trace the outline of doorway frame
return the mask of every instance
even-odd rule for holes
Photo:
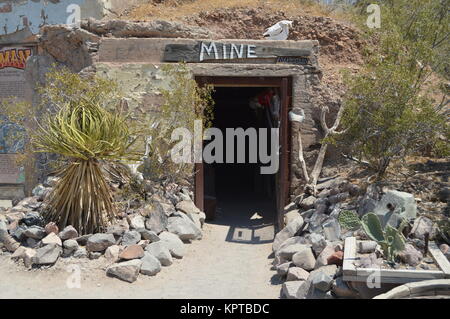
[[[282,230],[284,222],[284,208],[288,203],[289,197],[290,175],[290,167],[291,137],[289,133],[291,129],[288,119],[288,113],[292,106],[292,100],[293,82],[291,76],[274,77],[256,76],[237,77],[231,76],[194,76],[195,79],[199,86],[211,85],[215,87],[276,87],[280,88],[281,95],[280,126],[280,143],[281,151],[279,155],[280,185],[277,189],[276,200],[277,212],[275,222],[276,231]],[[194,198],[194,203],[200,210],[204,211],[204,167],[203,162],[194,164],[194,183],[195,187]]]

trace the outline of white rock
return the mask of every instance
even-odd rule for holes
[[[294,254],[292,258],[293,263],[297,266],[302,268],[306,270],[313,270],[315,266],[316,261],[311,249],[307,248],[300,251]]]
[[[60,238],[54,233],[51,233],[44,238],[42,240],[43,245],[52,244],[56,244],[60,246],[62,246],[62,242]]]
[[[145,250],[159,260],[162,266],[170,266],[173,262],[172,256],[169,250],[166,245],[166,244],[161,241],[157,241],[159,242],[155,242],[148,245]]]
[[[299,289],[303,284],[304,286],[305,281],[287,281],[283,283],[282,288],[282,296],[287,299],[297,299],[297,297],[296,296]]]
[[[277,255],[287,260],[292,260],[292,256],[296,253],[302,250],[306,249],[310,249],[311,248],[307,245],[301,244],[294,244],[292,245],[291,245],[281,248],[277,251]]]
[[[272,247],[273,251],[277,251],[282,243],[289,238],[294,237],[296,233],[300,230],[304,223],[304,222],[302,217],[298,217],[287,225],[286,227],[276,234]]]
[[[309,276],[309,272],[299,267],[291,267],[288,269],[286,281],[303,281],[307,280]]]
[[[138,259],[135,259],[128,261],[114,264],[108,267],[106,271],[107,275],[112,276],[131,283],[136,281],[140,271],[142,263],[142,261]]]
[[[187,214],[192,213],[199,213],[200,211],[195,205],[193,201],[191,200],[183,200],[176,205],[176,209],[181,211]]]
[[[122,247],[118,245],[112,245],[105,250],[105,254],[104,255],[106,259],[110,261],[115,262],[119,260],[119,256],[122,250]]]
[[[167,230],[172,233],[178,235],[181,240],[186,241],[197,239],[202,239],[202,233],[201,229],[194,224],[189,218],[190,217],[184,216],[186,217],[169,217],[168,222]]]
[[[140,229],[145,228],[145,219],[142,215],[138,214],[135,214],[128,216],[128,220],[130,228],[133,229]]]

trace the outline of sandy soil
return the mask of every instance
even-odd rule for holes
[[[231,218],[233,226],[230,226],[230,215],[226,224],[220,216],[213,224],[204,224],[204,238],[187,245],[187,253],[183,259],[177,260],[169,267],[164,267],[158,275],[153,277],[140,275],[137,281],[131,284],[112,278],[107,277],[104,270],[108,265],[106,260],[102,258],[97,260],[62,258],[52,268],[27,270],[21,265],[17,265],[5,254],[0,256],[0,298],[240,298],[279,298],[281,285],[276,281],[275,272],[270,269],[272,259],[270,258],[273,235],[273,226],[265,223],[264,219],[248,219],[253,214],[249,211],[238,218]],[[67,284],[75,276],[70,271],[71,264],[80,266],[81,288],[68,288]]]

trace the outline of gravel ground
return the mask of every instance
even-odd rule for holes
[[[256,211],[253,204],[252,209],[243,213],[243,205],[239,206],[239,211],[232,208],[239,203],[235,200],[232,205],[222,208],[222,213],[213,224],[208,222],[204,227],[204,238],[187,245],[187,253],[183,259],[174,261],[173,265],[166,267],[155,277],[140,275],[137,281],[131,284],[107,277],[104,270],[108,264],[104,257],[93,261],[86,259],[61,259],[52,268],[27,270],[21,265],[17,265],[5,254],[0,256],[0,298],[177,298],[234,298],[238,299],[253,298],[279,298],[281,285],[276,281],[275,271],[270,270],[272,258],[270,258],[273,235],[273,226],[264,219],[249,219]],[[68,288],[67,282],[74,278],[70,270],[73,265],[80,267],[81,288]],[[227,219],[220,217],[227,215]]]

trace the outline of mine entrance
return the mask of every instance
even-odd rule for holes
[[[228,240],[236,241],[261,242],[272,240],[273,234],[263,229],[269,225],[276,226],[280,223],[281,213],[287,199],[288,175],[288,165],[287,114],[289,99],[289,78],[244,78],[202,77],[197,79],[200,84],[214,84],[214,117],[212,126],[222,131],[223,153],[216,158],[222,158],[222,161],[210,163],[205,159],[203,163],[196,165],[196,193],[195,199],[197,206],[202,207],[211,222],[231,225]],[[214,142],[215,136],[208,141],[204,141],[204,149]],[[243,140],[245,147],[241,148]]]

